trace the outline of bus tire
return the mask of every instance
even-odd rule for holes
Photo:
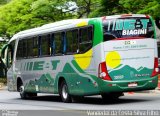
[[[31,97],[36,97],[37,95],[37,93],[29,93],[24,91],[24,87],[25,86],[21,85],[19,90],[21,99],[27,99]]]
[[[67,84],[65,80],[64,79],[61,83],[60,88],[59,94],[60,94],[62,101],[66,103],[70,103],[72,101],[71,96],[69,93]]]
[[[24,86],[22,84],[19,89],[19,91],[21,99],[27,99],[28,97],[27,93],[24,91]]]

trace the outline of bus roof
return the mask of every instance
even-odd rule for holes
[[[119,18],[132,17],[147,17],[147,15],[139,14],[123,14],[121,15],[117,15],[105,16],[107,20],[108,19],[112,19]]]
[[[52,23],[46,24],[40,27],[30,29],[22,31],[14,35],[9,42],[10,42],[18,38],[24,37],[31,36],[38,34],[42,34],[46,33],[53,32],[53,28],[54,30],[54,32],[61,30],[66,29],[77,27],[77,25],[83,22],[86,22],[88,25],[88,21],[91,19],[96,19],[105,18],[103,17],[99,17],[95,18],[81,19],[72,19],[64,20]],[[138,14],[125,14],[123,15],[117,15],[105,16],[106,19],[120,18],[123,17],[146,17],[146,15]]]
[[[88,20],[90,19],[70,19],[68,20],[64,20],[53,23],[51,23],[43,25],[40,27],[30,29],[19,32],[13,36],[9,42],[10,42],[18,38],[18,37],[21,38],[19,37],[31,36],[35,34],[41,34],[49,32],[53,32],[53,30],[54,28],[54,31],[58,31],[60,30],[72,28],[77,26],[76,25],[82,22],[84,22],[88,23]]]

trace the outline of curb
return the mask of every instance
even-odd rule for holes
[[[154,90],[148,90],[149,92],[147,93],[152,93],[150,94],[155,93],[160,94],[160,90],[156,90],[158,89]]]
[[[131,92],[127,92],[125,93],[129,95],[138,94],[160,94],[160,90],[158,89],[154,89],[156,90],[149,90],[141,91]]]

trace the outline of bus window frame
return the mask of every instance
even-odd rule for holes
[[[16,58],[16,60],[31,59],[40,57],[39,56],[39,44],[38,47],[38,56],[33,56],[33,52],[31,57],[30,55],[29,57],[28,53],[28,40],[30,40],[31,38],[32,42],[32,50],[33,48],[33,43],[34,45],[33,40],[34,42],[33,38],[38,38],[38,44],[39,42],[39,37],[35,35],[33,36],[28,36],[23,38],[19,38],[17,45]],[[17,58],[17,56],[18,46],[20,41],[27,41],[26,44],[27,42],[27,50],[26,48],[27,55],[25,58],[24,56],[21,58]],[[23,47],[23,49],[24,49],[24,48]]]
[[[93,47],[94,35],[94,25],[88,25],[86,26],[85,26],[78,28],[78,54],[82,54],[86,52]],[[92,27],[92,31],[91,44],[88,48],[81,52],[80,49],[79,45],[80,46],[81,44],[85,44],[84,43],[80,43],[80,35],[79,37],[80,33],[80,29],[86,28],[90,28],[88,27]],[[87,36],[89,36],[88,34]],[[88,43],[90,43],[89,41]],[[88,31],[88,30],[87,29],[87,31]]]
[[[38,49],[39,53],[38,52],[39,56],[40,57],[48,57],[52,56],[52,48],[51,43],[52,45],[51,41],[51,38],[52,34],[50,33],[44,33],[46,34],[42,34],[38,35],[38,47],[39,51]],[[41,50],[42,46],[42,36],[47,36],[49,40],[49,55],[42,55],[42,48]]]
[[[64,39],[62,33],[66,31],[57,31],[52,33],[54,33],[54,40],[53,41],[55,50],[54,48],[53,52],[54,50],[54,56],[63,56],[64,54],[63,53],[63,49],[64,45],[63,47],[64,41],[63,43]],[[56,34],[59,33],[61,37],[61,40],[62,46],[59,47],[61,47],[60,51],[61,49],[61,53],[56,53],[56,49],[55,38],[55,34]]]
[[[78,54],[82,54],[86,52],[90,49],[92,48],[94,39],[94,25],[89,25],[85,26],[78,27],[62,30],[56,31],[40,34],[39,34],[32,36],[28,36],[23,38],[19,38],[17,46],[18,49],[19,41],[27,41],[27,49],[28,47],[28,40],[31,39],[32,41],[32,50],[33,48],[33,40],[34,42],[33,38],[37,38],[38,40],[38,56],[33,56],[33,52],[31,57],[30,55],[29,57],[28,53],[28,49],[26,50],[27,54],[27,57],[17,58],[17,52],[16,55],[16,59],[19,60],[27,59],[40,58],[44,57],[59,56],[71,55]],[[79,46],[81,45],[80,40],[80,29],[89,28],[90,26],[92,30],[91,38],[89,38],[89,35],[87,35],[90,40],[91,45],[84,51],[80,52],[79,50],[80,48]],[[77,30],[77,39],[76,37],[77,45],[77,51],[75,52],[68,52],[67,54],[67,47],[66,42],[67,44],[66,33],[69,31],[75,31],[73,30]],[[49,39],[50,55],[42,55],[41,42],[41,37],[44,36],[49,36]],[[55,44],[55,34],[57,34],[58,32],[61,36],[61,41],[62,45],[61,46],[62,52],[57,54],[55,52],[56,45]],[[73,32],[72,35],[73,37]]]
[[[69,32],[69,31],[72,32],[72,39],[73,39],[73,31],[75,31],[76,30],[77,31],[77,38],[76,38],[76,41],[77,43],[76,44],[77,44],[77,49],[76,52],[73,52],[73,51],[69,52],[66,50],[66,52],[65,55],[73,55],[73,54],[77,54],[77,52],[79,50],[79,39],[78,38],[80,37],[78,35],[79,35],[79,29],[77,28],[70,29],[66,31],[66,35],[67,35],[67,32]],[[66,44],[67,44],[67,41],[68,39],[67,39],[67,36],[66,36]],[[67,45],[66,46],[67,47]],[[66,48],[67,49],[67,48]]]

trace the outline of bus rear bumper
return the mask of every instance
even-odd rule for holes
[[[100,84],[99,89],[100,89],[100,93],[105,93],[118,92],[122,92],[135,91],[150,90],[155,89],[157,87],[158,83],[158,75],[153,77],[152,77],[149,79],[144,80],[140,80],[124,81],[104,81]],[[133,86],[130,86],[131,85]]]

